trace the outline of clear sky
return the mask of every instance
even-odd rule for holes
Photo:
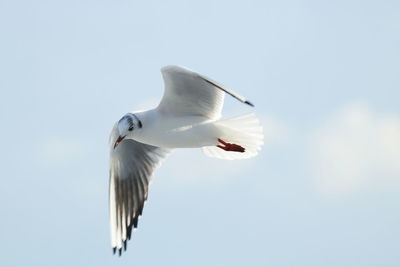
[[[304,0],[262,1],[93,1],[17,1],[0,0],[0,76],[1,160],[2,170],[0,192],[0,266],[194,266],[218,266],[331,267],[400,266],[400,48],[400,1],[308,1]],[[197,149],[176,150],[156,172],[144,214],[125,254],[120,258],[111,255],[108,219],[108,136],[114,122],[128,111],[157,105],[164,90],[159,68],[170,64],[183,65],[204,74],[246,97],[256,105],[253,109],[227,97],[225,116],[237,115],[254,111],[262,121],[265,132],[265,145],[257,158],[233,162],[207,158]]]

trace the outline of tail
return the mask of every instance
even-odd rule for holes
[[[244,115],[224,120],[213,122],[218,129],[221,135],[219,138],[228,143],[232,143],[240,146],[244,148],[245,152],[226,151],[216,146],[211,146],[203,147],[203,151],[207,156],[216,158],[233,160],[234,159],[243,159],[256,156],[261,149],[264,137],[262,128],[259,121],[253,113]]]

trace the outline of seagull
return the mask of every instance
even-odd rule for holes
[[[141,111],[129,112],[115,123],[110,135],[110,170],[109,193],[109,208],[111,239],[111,243],[114,255],[118,250],[119,256],[127,247],[127,241],[131,239],[132,230],[137,228],[139,219],[142,214],[144,204],[148,196],[149,184],[155,168],[159,166],[161,161],[175,148],[201,148],[206,156],[230,160],[255,157],[263,144],[263,130],[257,118],[253,113],[226,119],[220,119],[224,101],[224,95],[227,94],[248,105],[254,107],[252,103],[238,94],[222,86],[210,79],[186,68],[178,66],[167,66],[161,69],[165,87],[163,96],[157,108]]]

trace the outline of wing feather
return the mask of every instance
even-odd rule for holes
[[[249,105],[254,106],[248,100],[236,93],[224,87],[204,76],[185,68],[177,66],[167,66],[161,69],[165,86],[164,95],[158,107],[159,110],[168,113],[172,113],[176,116],[180,115],[185,116],[203,116],[210,119],[218,119],[221,115],[224,99],[224,92],[232,96],[240,101]]]
[[[127,242],[131,237],[132,229],[137,228],[139,216],[142,214],[144,203],[147,199],[148,195],[148,188],[151,177],[154,170],[159,164],[164,157],[168,154],[169,150],[145,144],[129,139],[122,141],[115,149],[111,146],[110,165],[109,207],[110,213],[110,226],[112,247],[115,254],[118,251],[120,255],[123,249],[126,250]],[[115,134],[116,128],[114,127],[110,140],[115,139]]]

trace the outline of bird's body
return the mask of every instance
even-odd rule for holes
[[[148,187],[153,171],[173,148],[202,148],[204,153],[208,156],[223,159],[243,159],[255,156],[261,148],[263,141],[262,128],[254,114],[244,115],[228,119],[220,120],[224,99],[224,92],[251,106],[254,106],[243,97],[219,85],[215,82],[199,74],[184,68],[176,66],[168,66],[161,70],[164,79],[165,89],[164,95],[159,105],[153,109],[128,113],[115,124],[110,135],[110,180],[109,197],[111,241],[114,252],[118,249],[120,254],[131,237],[132,229],[137,227],[138,220],[142,213],[144,204],[148,195]]]
[[[219,131],[214,123],[214,120],[201,116],[186,116],[182,117],[176,116],[172,116],[159,110],[158,108],[134,113],[146,127],[141,128],[132,133],[132,139],[143,143],[166,148],[192,148],[216,145]]]

